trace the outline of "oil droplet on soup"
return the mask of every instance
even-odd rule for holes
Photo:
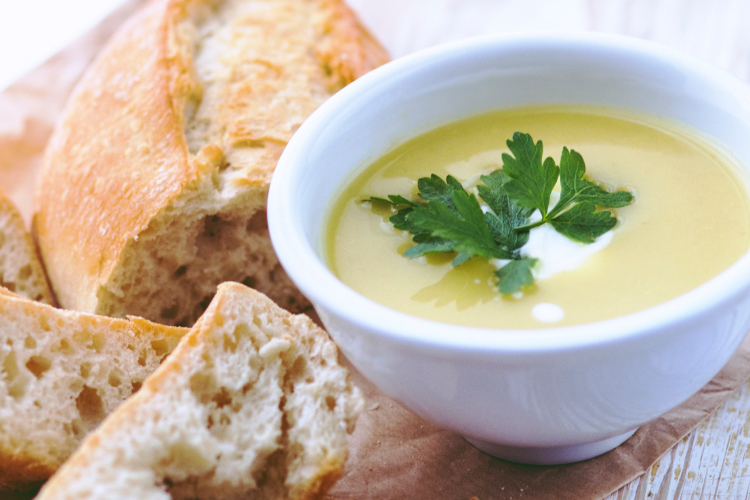
[[[369,166],[346,187],[331,208],[326,237],[329,266],[342,281],[356,291],[380,304],[409,314],[441,322],[488,328],[521,329],[574,325],[603,320],[643,310],[679,296],[715,277],[737,260],[750,248],[750,207],[746,174],[723,150],[681,126],[655,117],[606,108],[555,106],[516,109],[477,116],[432,130],[399,146]],[[563,145],[580,152],[586,163],[587,175],[608,187],[628,189],[636,195],[632,205],[613,210],[620,221],[608,246],[586,258],[580,266],[537,281],[521,293],[502,297],[496,287],[495,267],[486,260],[476,257],[456,267],[451,267],[452,253],[409,259],[402,255],[413,243],[409,233],[394,229],[388,220],[392,213],[388,206],[361,202],[365,198],[395,194],[415,198],[417,179],[435,174],[443,178],[450,174],[463,183],[501,167],[507,140],[518,130],[544,143],[544,155],[559,160]]]

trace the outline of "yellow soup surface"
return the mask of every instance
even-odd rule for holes
[[[619,110],[568,106],[519,108],[472,117],[431,131],[401,145],[371,164],[346,186],[331,209],[325,242],[330,269],[348,286],[372,300],[401,312],[441,322],[488,328],[522,329],[583,324],[633,313],[670,300],[710,280],[740,258],[750,248],[750,209],[746,175],[726,153],[685,128],[664,120]],[[563,145],[580,152],[586,163],[588,177],[609,187],[629,189],[636,197],[632,205],[612,210],[619,219],[609,244],[576,268],[538,281],[513,296],[498,293],[493,264],[476,257],[456,267],[450,265],[455,254],[436,254],[411,260],[402,253],[413,244],[410,234],[393,228],[388,219],[393,214],[390,206],[361,202],[368,197],[401,194],[412,200],[417,194],[417,179],[435,174],[444,179],[448,174],[465,183],[501,167],[501,154],[509,152],[505,142],[518,130],[544,142],[544,157],[552,156],[558,165]],[[538,304],[552,304],[565,315],[553,323],[538,321],[532,311]]]

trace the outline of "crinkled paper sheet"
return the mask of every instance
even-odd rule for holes
[[[750,350],[742,347],[720,373],[697,394],[665,415],[639,429],[633,437],[612,452],[578,464],[548,467],[517,465],[493,458],[477,450],[456,434],[439,428],[415,415],[381,393],[359,375],[353,376],[367,398],[366,410],[360,418],[350,444],[350,456],[344,476],[328,495],[335,500],[443,499],[541,499],[546,498],[580,500],[601,499],[648,470],[654,462],[693,429],[750,377]],[[18,205],[28,224],[32,211],[32,197],[34,181],[45,144],[75,83],[113,31],[139,4],[141,0],[130,0],[92,31],[0,94],[0,186]],[[0,498],[16,499],[30,496],[0,490]]]
[[[693,429],[750,377],[750,351],[741,348],[717,376],[698,393],[676,408],[640,429],[626,442],[611,452],[587,461],[563,466],[530,466],[515,464],[494,458],[472,447],[461,436],[428,423],[388,398],[357,374],[356,381],[367,396],[367,409],[359,418],[350,446],[350,456],[345,475],[328,495],[334,500],[397,500],[470,499],[476,496],[479,500],[512,499],[599,500],[650,469],[651,465]]]

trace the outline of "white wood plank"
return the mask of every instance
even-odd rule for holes
[[[750,79],[750,36],[747,23],[750,18],[750,2],[743,0],[591,0],[389,0],[347,0],[395,57],[441,43],[479,35],[538,30],[577,31],[589,30],[644,38],[675,48],[723,68],[746,80]]]
[[[644,475],[606,498],[609,500],[634,500],[644,498],[652,498],[656,500],[671,499],[722,499],[731,500],[748,498],[750,494],[750,381],[739,388],[728,401],[713,413],[693,432],[678,443]]]

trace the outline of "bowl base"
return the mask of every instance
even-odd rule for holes
[[[498,458],[513,462],[535,465],[555,465],[571,463],[589,459],[610,451],[621,444],[635,433],[635,429],[620,435],[597,441],[582,444],[546,447],[523,447],[511,446],[468,438],[465,438],[468,442],[480,450]]]

